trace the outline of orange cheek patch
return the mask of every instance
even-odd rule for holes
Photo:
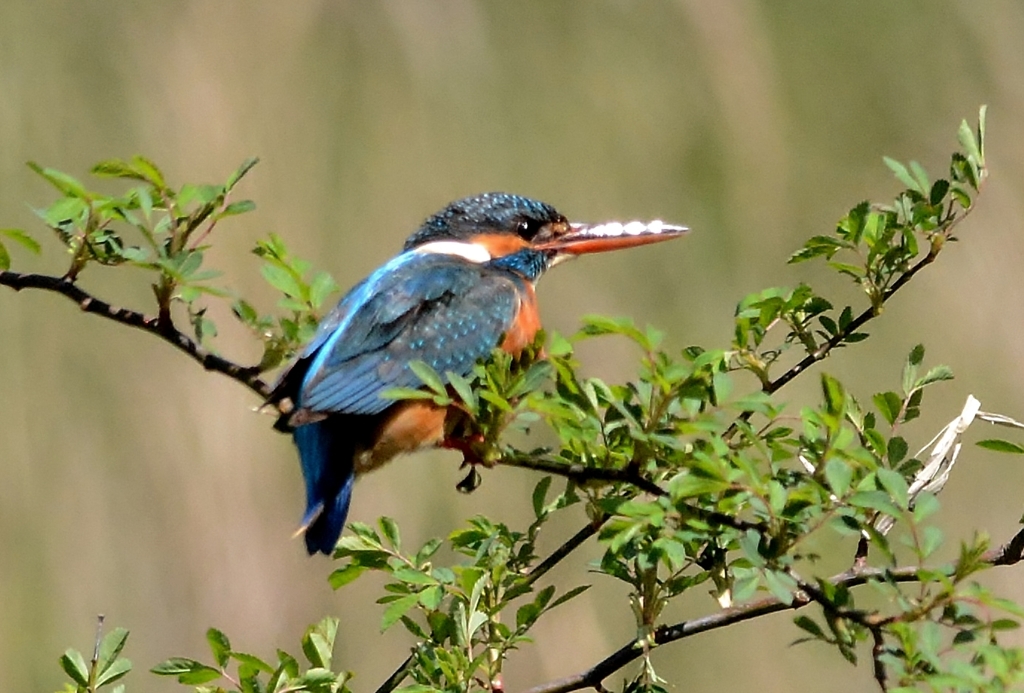
[[[491,256],[493,258],[503,257],[516,252],[525,248],[528,244],[525,240],[518,236],[513,234],[482,234],[472,238],[472,242],[485,248]]]

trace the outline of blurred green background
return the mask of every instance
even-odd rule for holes
[[[272,229],[348,287],[396,251],[422,218],[456,197],[496,188],[537,196],[577,220],[660,218],[690,225],[697,232],[680,242],[572,263],[544,280],[540,293],[547,326],[568,334],[588,311],[628,316],[667,329],[671,345],[726,346],[736,300],[765,286],[811,281],[828,295],[859,300],[852,288],[813,267],[783,264],[807,235],[828,232],[844,211],[864,198],[885,199],[898,189],[880,157],[914,158],[941,175],[961,117],[975,120],[978,104],[989,103],[990,186],[956,243],[897,299],[866,343],[838,353],[824,365],[862,397],[897,385],[903,357],[919,341],[928,345],[927,365],[950,364],[958,379],[929,391],[924,419],[907,430],[912,446],[922,444],[975,393],[986,409],[1024,418],[1021,327],[1024,316],[1020,222],[1024,202],[1024,5],[1014,0],[823,3],[810,0],[634,2],[475,1],[129,2],[8,0],[0,5],[0,226],[29,228],[46,242],[43,259],[15,255],[16,268],[60,272],[62,253],[26,206],[50,202],[53,193],[23,165],[29,159],[83,176],[98,159],[145,153],[177,181],[221,181],[248,155],[263,157],[239,193],[257,200],[258,212],[224,224],[208,261],[225,270],[224,282],[269,309],[273,300],[248,249]],[[290,441],[274,432],[248,392],[147,336],[86,315],[56,295],[0,293],[0,689],[51,691],[63,680],[55,661],[67,646],[90,649],[96,613],[133,630],[127,653],[141,670],[170,655],[206,656],[204,632],[211,624],[228,632],[236,648],[270,656],[277,645],[293,651],[305,626],[329,612],[343,619],[337,662],[358,671],[356,690],[375,688],[404,657],[411,640],[396,630],[380,636],[373,577],[335,593],[326,585],[329,561],[307,558],[300,542],[289,540],[303,506],[300,473]],[[656,652],[658,665],[678,690],[872,690],[870,669],[853,669],[826,647],[786,645],[798,635],[785,614],[685,641]],[[398,519],[410,544],[445,533],[477,511],[514,523],[527,519],[534,474],[511,469],[489,471],[476,494],[458,495],[457,456],[430,452],[402,460],[360,482],[350,516],[366,522],[386,513]],[[509,691],[575,672],[631,639],[635,630],[622,589],[600,576],[589,576],[599,586],[541,623],[535,645],[516,654],[506,671]],[[1021,516],[1024,474],[1017,460],[968,447],[944,495],[943,527],[953,541],[980,528],[1007,539]],[[147,306],[148,288],[137,273],[89,269],[82,284],[134,308]],[[630,348],[611,341],[583,348],[587,372],[619,380],[633,371]],[[245,362],[256,357],[257,348],[220,308],[220,350]],[[676,620],[714,610],[712,599],[698,594],[666,614]],[[1024,600],[1021,572],[1009,569],[990,579],[1005,595]],[[128,682],[132,690],[175,690],[178,685],[137,672]],[[783,392],[796,401],[817,395],[814,375]],[[573,515],[546,537],[551,546],[581,522]],[[596,551],[592,549],[556,575],[571,578]]]

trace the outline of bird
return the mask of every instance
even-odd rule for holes
[[[541,326],[535,290],[536,281],[549,269],[572,257],[668,240],[683,235],[689,229],[657,221],[595,224],[572,223],[549,204],[515,194],[492,192],[456,200],[428,218],[405,242],[401,252],[353,287],[321,321],[312,339],[280,376],[267,400],[280,412],[275,428],[293,435],[305,481],[306,511],[300,526],[308,553],[331,555],[342,532],[356,476],[377,468],[399,454],[444,443],[448,411],[428,399],[398,401],[380,397],[387,389],[423,387],[409,363],[421,360],[439,374],[469,375],[475,364],[499,348],[515,356],[532,343]]]

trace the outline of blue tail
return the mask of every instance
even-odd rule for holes
[[[306,547],[310,555],[320,552],[326,555],[331,555],[342,531],[349,508],[355,475],[354,466],[355,445],[349,427],[332,417],[323,420],[298,426],[293,432],[294,440],[299,451],[302,469],[306,484],[307,508],[303,521]]]

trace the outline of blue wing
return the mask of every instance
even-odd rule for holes
[[[489,354],[512,324],[519,309],[519,280],[504,272],[449,255],[405,253],[384,267],[350,292],[326,320],[303,356],[311,361],[304,374],[296,404],[306,412],[372,414],[385,410],[392,402],[380,398],[380,394],[391,387],[420,387],[422,382],[408,367],[409,361],[422,360],[442,375],[449,370],[465,376],[476,362]]]

